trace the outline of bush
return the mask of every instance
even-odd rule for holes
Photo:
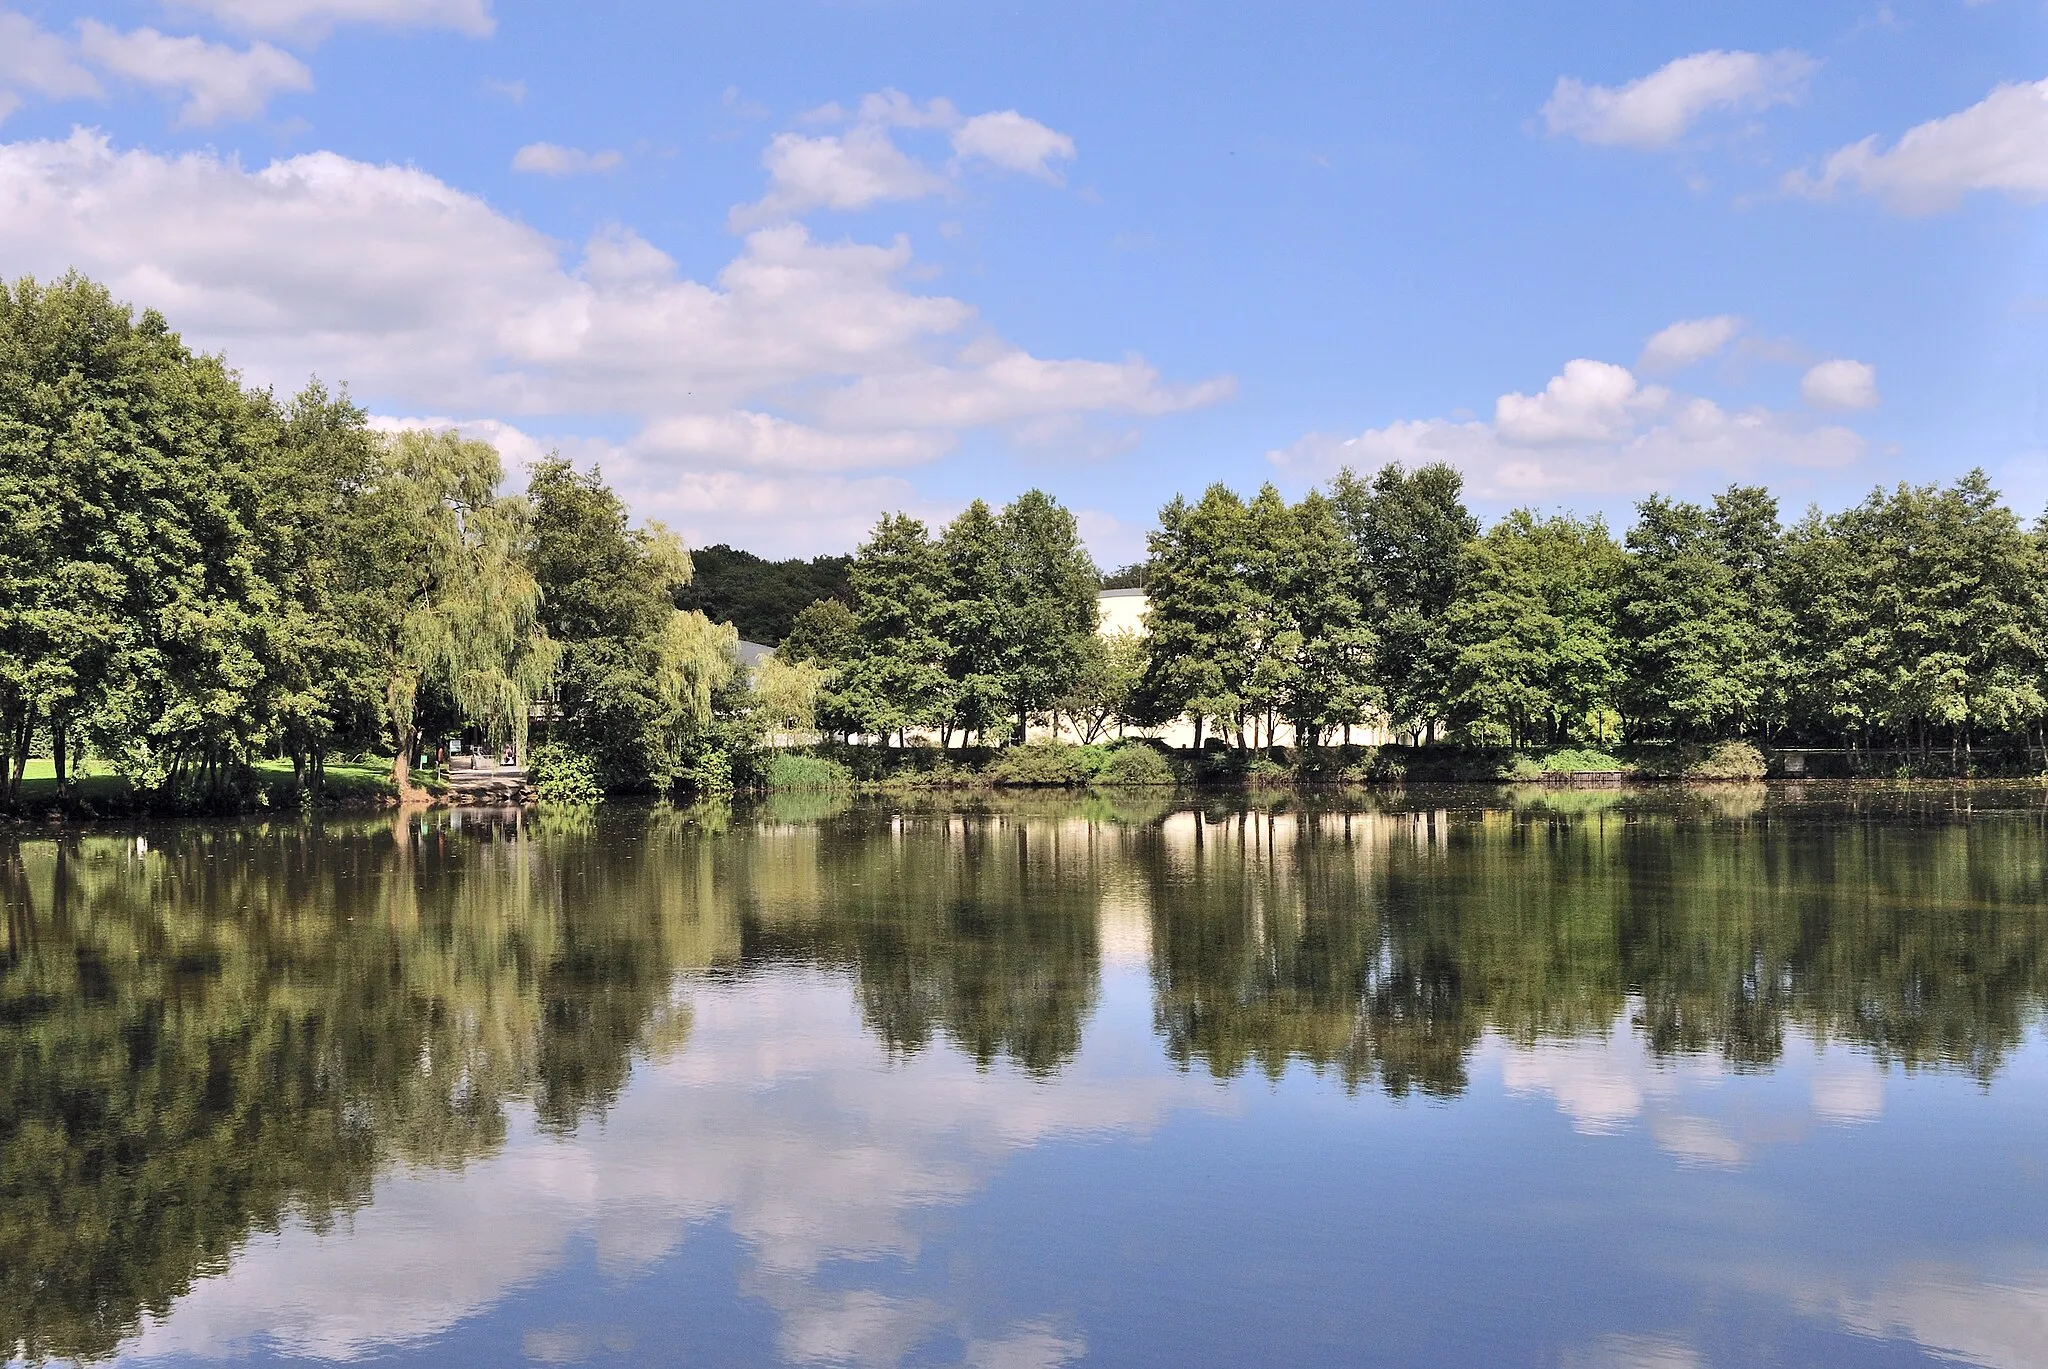
[[[593,805],[603,801],[604,791],[599,781],[596,760],[586,753],[550,741],[534,748],[529,758],[528,771],[533,786],[542,804]]]
[[[1748,741],[1732,740],[1716,744],[1704,757],[1692,762],[1685,767],[1684,776],[1688,779],[1757,781],[1765,778],[1767,773],[1766,759],[1758,748]]]
[[[1592,773],[1632,773],[1634,769],[1629,763],[1606,752],[1591,748],[1578,749],[1564,748],[1539,758],[1518,756],[1509,764],[1503,777],[1512,780],[1536,780],[1548,776],[1564,776]]]
[[[830,758],[789,751],[778,751],[771,758],[763,770],[763,785],[768,792],[811,791],[839,791],[851,789],[854,783],[854,774],[846,765]]]
[[[996,785],[1014,787],[1081,787],[1090,784],[1109,762],[1111,754],[1108,748],[1100,746],[1078,746],[1052,741],[1041,741],[1005,749],[988,768],[987,777]]]
[[[1153,747],[1140,742],[1116,747],[1094,779],[1098,785],[1109,787],[1148,787],[1171,786],[1176,782],[1172,765]]]

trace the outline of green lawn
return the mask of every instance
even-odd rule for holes
[[[331,799],[347,802],[393,795],[389,760],[375,759],[361,763],[330,761],[326,769],[326,790]],[[83,761],[74,777],[73,791],[78,800],[116,803],[126,800],[133,793],[127,780],[115,774],[103,762]],[[261,790],[275,806],[294,800],[293,768],[288,760],[262,760],[253,766]],[[48,759],[30,759],[24,774],[21,806],[31,808],[55,802],[54,764]],[[431,771],[419,775],[419,782],[430,788],[439,787]]]

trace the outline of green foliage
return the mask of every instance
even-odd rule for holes
[[[603,801],[604,790],[596,760],[588,754],[570,745],[558,742],[548,742],[534,747],[528,761],[528,778],[541,803],[561,805],[591,805]]]
[[[956,690],[945,669],[947,650],[941,627],[947,604],[941,558],[923,523],[904,514],[884,516],[856,555],[849,577],[858,627],[854,647],[823,703],[829,720],[844,730],[884,735],[940,724],[952,706]]]
[[[1604,751],[1588,748],[1564,748],[1539,756],[1521,755],[1512,759],[1504,769],[1502,778],[1520,781],[1532,781],[1551,776],[1568,776],[1584,774],[1632,774],[1635,768],[1628,762]]]
[[[735,634],[696,611],[676,610],[672,600],[692,576],[692,560],[674,536],[658,523],[634,529],[622,502],[595,471],[583,475],[557,456],[536,465],[529,480],[530,520],[526,554],[544,598],[543,620],[562,653],[553,699],[563,737],[594,758],[607,789],[667,792],[683,778],[693,740],[712,723],[712,696],[734,675]]]
[[[1716,744],[1701,758],[1686,765],[1683,773],[1687,779],[1761,781],[1767,774],[1767,760],[1759,749],[1748,741],[1732,740]]]
[[[1527,510],[1516,510],[1465,548],[1460,595],[1446,611],[1446,626],[1455,650],[1447,709],[1455,734],[1482,745],[1525,745],[1538,740],[1555,742],[1584,733],[1611,696],[1620,671],[1611,624],[1615,594],[1626,562],[1600,520],[1583,521],[1567,516],[1542,518]]]
[[[838,791],[852,789],[854,782],[853,772],[845,765],[835,759],[785,750],[776,752],[769,760],[763,771],[764,787],[770,793],[794,791]]]
[[[1176,776],[1169,762],[1154,746],[1138,742],[1130,742],[1113,749],[1107,760],[1094,777],[1094,783],[1104,787],[1164,787],[1176,784]]]
[[[836,667],[850,660],[857,652],[860,639],[859,621],[851,607],[841,600],[835,598],[814,601],[796,615],[790,632],[780,643],[775,654],[779,660],[791,663],[812,663],[828,668]]]
[[[1388,691],[1384,706],[1396,731],[1433,735],[1448,718],[1456,651],[1446,615],[1461,590],[1462,551],[1478,533],[1478,523],[1462,503],[1462,477],[1449,465],[1434,462],[1410,472],[1395,463],[1384,467],[1368,482],[1345,468],[1332,483],[1330,495],[1355,549],[1359,594],[1365,623],[1375,632],[1374,675]]]
[[[993,784],[1009,787],[1084,787],[1094,781],[1112,758],[1107,747],[1078,746],[1052,741],[1039,741],[1004,749],[984,773]]]
[[[1093,743],[1105,735],[1113,722],[1130,718],[1132,701],[1142,681],[1146,658],[1145,640],[1136,633],[1122,630],[1109,635],[1091,634],[1080,641],[1078,672],[1053,710],[1068,721],[1086,743]]]
[[[674,593],[674,607],[703,612],[710,620],[732,623],[741,639],[773,646],[785,641],[802,609],[820,599],[837,600],[848,593],[848,573],[852,558],[844,555],[771,561],[721,543],[699,549],[692,556],[694,575]]]

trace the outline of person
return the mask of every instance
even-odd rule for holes
[[[516,748],[509,742],[505,747],[503,753],[503,764],[507,769],[516,766]]]

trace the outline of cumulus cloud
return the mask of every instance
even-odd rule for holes
[[[59,36],[46,31],[25,15],[0,9],[0,120],[17,108],[26,94],[51,99],[91,98],[101,93],[99,84],[92,74],[76,61],[71,45]]]
[[[1536,394],[1508,393],[1496,400],[1492,422],[1443,418],[1397,421],[1344,440],[1313,434],[1268,457],[1282,467],[1320,478],[1342,465],[1369,469],[1394,461],[1410,466],[1441,461],[1461,469],[1478,497],[1514,501],[1541,501],[1569,495],[1639,494],[1691,483],[1700,477],[1735,478],[1788,466],[1839,468],[1862,457],[1864,438],[1842,426],[1816,424],[1802,416],[1758,406],[1737,409],[1641,383],[1628,369],[1612,363],[1577,358]]]
[[[913,200],[947,191],[950,181],[898,149],[884,125],[862,124],[839,134],[810,137],[792,133],[777,134],[762,157],[772,188],[759,202],[733,210],[732,225],[740,229],[792,218],[820,208],[842,211],[861,210],[880,202]]]
[[[1679,58],[1650,74],[1619,87],[1592,85],[1571,77],[1560,77],[1542,112],[1550,133],[1568,135],[1590,144],[1654,149],[1669,146],[1684,136],[1701,117],[1715,110],[1750,111],[1799,100],[1818,64],[1802,53],[1783,51],[1770,54],[1714,50]]]
[[[1013,1320],[1007,1307],[949,1306],[858,1285],[867,1260],[918,1253],[923,1216],[967,1201],[1013,1158],[1068,1138],[1142,1138],[1174,1111],[1216,1109],[1217,1093],[1194,1080],[1081,1062],[1054,1089],[1009,1068],[980,1071],[963,1054],[938,1048],[878,1070],[883,1049],[862,1030],[849,985],[790,971],[730,991],[705,986],[690,995],[690,1046],[666,1062],[644,1065],[603,1125],[548,1139],[523,1116],[505,1149],[460,1171],[402,1171],[379,1178],[371,1202],[345,1223],[320,1233],[299,1225],[253,1237],[226,1268],[200,1281],[164,1315],[151,1316],[128,1348],[138,1357],[229,1357],[262,1343],[294,1355],[342,1362],[442,1333],[558,1267],[576,1243],[589,1240],[607,1276],[640,1273],[677,1246],[692,1226],[719,1221],[745,1250],[737,1291],[760,1299],[777,1314],[777,1349],[790,1361],[890,1365],[947,1330],[968,1341],[967,1362],[997,1369],[1052,1369],[1086,1349],[1043,1317]],[[574,1331],[551,1333],[535,1349],[577,1348]]]
[[[1874,368],[1867,363],[1845,359],[1834,359],[1815,365],[1805,373],[1801,383],[1801,395],[1808,403],[1821,408],[1840,410],[1856,410],[1874,407],[1880,402]]]
[[[1719,353],[1742,329],[1743,321],[1738,317],[1726,314],[1675,322],[1652,336],[1646,344],[1638,362],[1639,369],[1655,372],[1668,372],[1680,370]]]
[[[322,39],[338,26],[361,24],[395,28],[447,28],[476,37],[488,37],[495,29],[490,0],[176,0],[177,9],[200,13],[239,31],[315,41]]]
[[[1228,380],[1172,385],[1136,356],[1117,361],[1034,357],[993,335],[963,300],[914,290],[910,244],[819,241],[803,225],[783,222],[748,233],[734,258],[709,281],[686,278],[668,255],[627,228],[611,225],[572,250],[417,168],[372,165],[325,152],[250,170],[208,153],[168,156],[117,148],[102,135],[82,131],[62,140],[0,144],[0,253],[22,270],[52,275],[72,266],[101,278],[120,296],[164,310],[198,345],[225,350],[254,380],[292,387],[310,372],[348,382],[387,412],[479,414],[560,431],[623,430],[643,489],[695,480],[692,497],[719,491],[709,472],[787,473],[790,481],[747,487],[747,499],[772,493],[796,522],[782,533],[798,537],[830,513],[811,499],[800,473],[911,466],[951,451],[964,430],[1160,414],[1212,402],[1231,392]]]
[[[796,218],[818,209],[857,211],[879,203],[908,201],[950,193],[962,168],[978,162],[1056,183],[1060,177],[1052,164],[1076,156],[1073,139],[1013,110],[965,117],[943,97],[921,104],[894,89],[866,95],[852,113],[835,103],[807,113],[805,122],[815,125],[845,124],[842,131],[815,135],[787,132],[772,139],[762,158],[771,184],[761,200],[734,209],[730,222],[738,230]],[[943,171],[904,151],[895,140],[895,131],[947,131],[955,157]]]
[[[962,158],[981,158],[1007,170],[1028,174],[1053,182],[1059,178],[1051,163],[1073,159],[1077,153],[1073,139],[1013,110],[979,115],[964,122],[952,135],[951,142],[956,154]]]
[[[1793,172],[1784,184],[1793,193],[1824,199],[1842,189],[1870,195],[1903,214],[1924,214],[1952,208],[1971,192],[1996,192],[2029,203],[2048,199],[2048,82],[2002,84],[1975,106],[1910,128],[1890,149],[1881,150],[1875,136],[1835,151],[1817,172]]]
[[[186,95],[177,120],[181,126],[207,126],[230,120],[255,118],[263,113],[272,97],[282,93],[313,89],[312,72],[296,58],[260,40],[244,51],[191,36],[169,36],[147,27],[123,33],[93,20],[84,20],[79,29],[79,50],[88,62],[127,82]]]
[[[512,159],[512,169],[521,172],[558,176],[609,172],[623,164],[623,155],[616,150],[586,151],[545,142],[536,142],[519,148]]]

